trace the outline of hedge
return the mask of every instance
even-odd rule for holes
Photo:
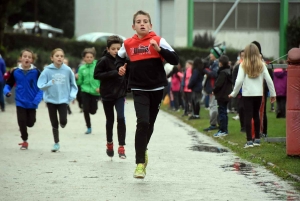
[[[4,38],[4,45],[6,49],[7,53],[5,59],[8,66],[15,66],[17,60],[19,55],[20,51],[25,48],[30,48],[34,50],[38,55],[38,59],[36,62],[36,66],[42,66],[47,63],[52,62],[49,60],[51,51],[56,48],[62,48],[65,52],[66,56],[69,57],[70,62],[73,66],[78,65],[81,59],[81,52],[87,47],[95,47],[97,54],[96,58],[100,58],[104,49],[106,44],[102,43],[79,42],[74,40],[68,39],[61,39],[41,37],[37,37],[33,35],[20,34],[10,33],[5,33]],[[210,54],[209,49],[191,48],[174,48],[180,58],[181,64],[184,65],[184,62],[189,59],[193,59],[197,56],[201,58],[206,58]],[[227,49],[226,54],[231,61],[235,62],[238,54],[239,50]]]

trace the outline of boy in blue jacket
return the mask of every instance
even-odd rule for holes
[[[21,150],[24,150],[28,148],[28,141],[27,143],[28,138],[27,127],[32,127],[36,121],[36,109],[38,108],[38,104],[41,102],[43,94],[41,90],[37,86],[37,81],[41,72],[34,66],[32,64],[34,60],[34,53],[30,50],[26,49],[21,51],[20,57],[21,65],[20,65],[12,71],[11,75],[8,80],[4,88],[4,93],[7,97],[11,97],[11,90],[16,82],[15,99],[17,110],[17,117],[19,128],[23,142],[18,144],[21,145]]]

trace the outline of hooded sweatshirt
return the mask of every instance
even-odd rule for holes
[[[15,97],[16,105],[16,106],[21,107],[27,109],[36,109],[38,108],[38,104],[40,103],[42,99],[43,93],[37,86],[37,81],[40,75],[40,72],[35,66],[31,65],[31,66],[28,70],[24,70],[21,65],[12,71],[12,72],[4,88],[4,95],[7,95],[11,90],[16,83]]]
[[[78,89],[76,83],[74,74],[69,66],[62,64],[61,68],[56,68],[54,64],[49,64],[44,70],[41,74],[39,78],[37,83],[38,87],[44,91],[44,95],[43,98],[46,103],[59,104],[68,104],[73,100],[76,98],[77,93]]]
[[[94,71],[96,66],[97,60],[95,60],[90,64],[85,64],[79,67],[77,84],[78,85],[81,87],[81,91],[84,92],[88,93],[95,96],[100,96],[100,94],[95,90],[99,88],[100,88],[100,81],[95,79],[94,78]]]
[[[287,71],[282,69],[275,69],[274,72],[274,83],[275,89],[277,96],[286,96],[287,92]]]
[[[152,31],[144,37],[140,39],[136,33],[132,38],[126,39],[123,44],[116,57],[116,61],[117,69],[124,65],[127,56],[130,60],[130,67],[129,80],[128,87],[134,90],[154,90],[162,87],[162,88],[168,84],[167,82],[166,75],[163,64],[164,59],[172,65],[177,65],[179,60],[178,56],[172,48],[166,41],[166,40],[158,36]],[[154,39],[162,50],[158,53],[150,43],[150,39]]]

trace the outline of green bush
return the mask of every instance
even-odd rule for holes
[[[37,37],[33,35],[6,33],[4,36],[4,45],[7,51],[7,54],[5,58],[8,66],[14,66],[19,56],[19,54],[22,49],[29,48],[33,50],[34,52],[38,54],[38,58],[37,63],[40,66],[50,62],[50,56],[52,49],[59,48],[63,49],[66,55],[69,59],[72,65],[72,60],[81,61],[81,54],[84,48],[91,47],[95,47],[97,54],[96,58],[100,58],[104,49],[105,49],[105,44],[101,43],[80,42],[73,40],[65,39],[61,39],[41,37]]]
[[[206,32],[202,35],[198,34],[194,36],[193,46],[196,47],[206,49],[213,47],[215,43],[215,38],[211,35],[213,34],[209,34]]]
[[[291,19],[288,23],[287,28],[287,34],[288,50],[295,47],[299,47],[300,43],[300,16],[297,18],[295,17]]]
[[[74,40],[66,39],[48,38],[42,37],[38,37],[31,35],[22,34],[6,33],[4,36],[4,45],[7,51],[7,54],[5,58],[7,66],[15,66],[21,50],[26,48],[30,48],[37,54],[38,58],[35,64],[37,67],[42,68],[45,64],[49,64],[51,62],[50,57],[51,51],[56,48],[62,48],[69,60],[71,66],[77,67],[81,59],[81,54],[84,48],[91,47],[95,47],[97,54],[96,58],[100,58],[104,49],[106,44],[101,43],[79,42]],[[193,59],[197,56],[201,58],[207,58],[210,53],[210,49],[204,49],[194,47],[190,48],[174,48],[179,56],[182,65],[184,65],[185,61],[189,59]],[[226,54],[231,61],[235,62],[239,50],[231,49],[226,49]]]

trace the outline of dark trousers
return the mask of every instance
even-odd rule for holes
[[[184,107],[185,105],[184,110],[184,114],[186,114],[186,115],[191,112],[192,108],[192,92],[184,92]]]
[[[238,110],[239,118],[241,129],[242,130],[246,129],[245,128],[244,119],[245,118],[244,113],[244,106],[243,97],[242,95],[238,95],[237,99],[238,103]]]
[[[3,91],[5,84],[5,82],[4,81],[0,81],[0,106],[2,111],[4,111],[5,107],[5,103],[4,98]]]
[[[175,110],[178,110],[180,106],[183,106],[183,100],[182,102],[181,92],[179,91],[172,91],[174,99],[174,106]]]
[[[243,100],[245,108],[244,106],[245,124],[245,126],[247,138],[247,142],[248,141],[254,140],[252,138],[252,117],[254,121],[254,124],[255,138],[258,139],[260,138],[260,125],[259,110],[261,105],[262,99],[262,97],[261,96],[257,96],[253,97],[243,96]]]
[[[59,142],[59,131],[58,129],[60,124],[63,129],[67,123],[67,108],[68,104],[57,104],[47,103],[47,106],[51,123],[52,127],[53,136],[54,138],[54,142],[57,143]],[[59,121],[58,118],[58,114],[59,116]]]
[[[277,96],[276,99],[277,106],[276,111],[277,115],[276,113],[276,118],[285,118],[286,116],[286,96]]]
[[[228,101],[217,101],[218,105],[219,124],[219,129],[220,131],[228,133],[228,116],[227,111]]]
[[[80,86],[76,86],[78,87],[78,91],[77,94],[76,99],[78,103],[79,108],[82,109],[83,105],[82,107],[82,102],[81,87]]]
[[[106,134],[107,142],[113,142],[113,135],[114,115],[114,106],[117,114],[117,129],[118,139],[119,145],[125,145],[126,131],[125,117],[124,114],[125,98],[123,97],[113,101],[103,101],[103,106],[106,117]]]
[[[264,99],[264,105],[263,120],[263,126],[262,133],[266,135],[267,135],[268,126],[268,122],[266,110],[267,96],[268,98],[267,94],[265,94]]]
[[[198,115],[199,117],[200,111],[200,104],[202,96],[202,92],[192,92],[192,96],[191,97],[192,101],[192,105],[193,115]]]
[[[27,141],[28,140],[28,136],[27,127],[33,127],[33,126],[36,121],[36,109],[28,109],[17,106],[17,116],[18,124],[20,129],[21,135],[21,137],[23,141]]]
[[[163,90],[153,91],[143,91],[133,90],[133,97],[137,120],[135,139],[136,160],[136,164],[141,163],[145,163],[145,153],[147,146],[149,142],[154,129],[154,124],[158,113],[162,98]]]
[[[81,92],[82,97],[83,109],[84,116],[86,123],[87,128],[91,128],[91,125],[90,114],[95,115],[98,108],[98,104],[99,96],[95,96],[85,92]]]

